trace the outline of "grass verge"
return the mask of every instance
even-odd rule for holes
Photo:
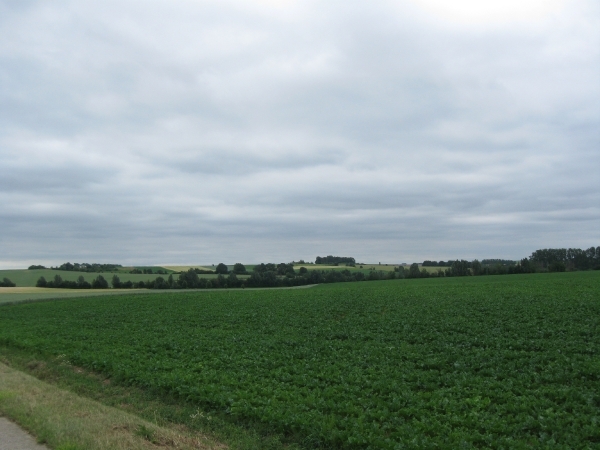
[[[40,443],[45,443],[53,449],[75,450],[142,449],[162,448],[171,449],[217,449],[226,447],[200,434],[177,428],[161,426],[126,412],[64,390],[0,363],[0,413],[18,423],[34,435]]]
[[[39,441],[57,450],[134,449],[162,448],[191,449],[229,448],[243,450],[298,450],[298,446],[292,443],[294,436],[273,435],[269,430],[262,429],[260,424],[233,423],[228,415],[220,413],[203,411],[196,406],[171,397],[146,391],[133,386],[120,385],[103,376],[72,365],[63,357],[29,353],[13,347],[0,347],[0,415],[5,415],[32,433]]]

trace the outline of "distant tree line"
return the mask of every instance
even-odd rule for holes
[[[220,274],[215,278],[200,278],[196,272],[192,269],[180,274],[178,279],[174,280],[171,275],[167,280],[160,277],[145,284],[148,289],[203,289],[277,287],[288,287],[326,283],[362,281],[369,279],[383,279],[387,276],[382,272],[371,272],[367,278],[362,272],[352,272],[347,269],[341,271],[333,270],[308,270],[303,267],[298,271],[293,270],[293,264],[273,264],[269,263],[256,265],[247,279],[239,279],[233,271],[226,275]]]
[[[159,268],[158,269],[152,268],[135,268],[128,272],[131,274],[155,274],[153,273],[160,274],[167,274],[167,271],[163,269]]]
[[[70,271],[83,272],[113,272],[117,270],[123,266],[117,264],[102,264],[94,263],[90,264],[88,263],[72,263],[68,262],[56,267],[51,267],[51,269],[56,270]],[[46,269],[46,267],[42,265],[32,265],[27,268],[30,270],[42,269]]]
[[[499,259],[484,259],[479,262],[485,266],[497,266],[495,265],[512,266],[518,264],[518,261]],[[450,267],[456,262],[452,260],[446,261],[435,261],[425,260],[422,264],[423,267]]]
[[[543,249],[534,251],[529,259],[539,268],[554,271],[577,270],[600,270],[600,246],[596,247],[591,247],[585,250],[575,248]]]
[[[71,271],[91,273],[106,272],[118,272],[123,266],[118,264],[80,263],[72,263],[68,262],[55,267],[49,267],[53,270]],[[167,270],[160,268],[135,268],[128,272],[134,274],[167,274]],[[42,265],[30,265],[27,270],[33,270],[46,269],[46,267]],[[208,273],[215,273],[212,271],[208,271]]]
[[[444,267],[452,265],[452,261],[447,262],[443,261],[435,261],[425,260],[422,264],[423,267]]]
[[[351,257],[342,257],[329,255],[325,257],[316,256],[315,264],[338,264],[342,263],[349,264],[356,264],[355,258]]]
[[[411,265],[408,271],[407,278],[453,277],[461,276],[498,275],[526,273],[533,273],[535,270],[529,259],[525,258],[519,262],[509,266],[498,263],[494,265],[487,265],[477,260],[469,261],[463,260],[449,261],[449,266],[444,270],[440,269],[436,272],[430,272],[423,268],[419,270],[418,264],[415,263]]]
[[[509,266],[518,264],[518,261],[501,259],[483,259],[481,262],[482,265],[493,266],[498,265]]]
[[[475,260],[470,262],[465,260],[448,261],[449,268],[432,273],[423,269],[419,271],[418,265],[414,264],[409,269],[409,278],[446,276],[491,275],[497,275],[542,272],[560,272],[576,270],[600,270],[600,247],[591,247],[586,250],[573,248],[565,249],[543,249],[534,251],[529,258],[525,258],[519,261],[499,259],[485,259],[481,261]],[[424,261],[423,266],[442,266],[441,261],[435,265],[435,261]]]
[[[0,281],[0,287],[16,287],[16,284],[9,279],[4,277],[2,281]]]
[[[534,251],[529,258],[516,261],[497,259],[475,260],[471,261],[459,260],[435,263],[440,268],[435,272],[431,272],[414,262],[408,269],[403,266],[395,267],[393,271],[384,271],[370,270],[366,275],[362,271],[338,270],[309,270],[303,266],[296,272],[293,263],[268,264],[257,264],[249,274],[243,264],[237,262],[230,271],[224,263],[218,264],[214,272],[193,268],[179,274],[176,280],[171,273],[167,279],[160,276],[153,280],[122,282],[116,273],[112,278],[111,284],[114,289],[202,289],[276,287],[289,287],[313,284],[370,281],[390,279],[475,276],[490,275],[524,274],[538,272],[574,270],[600,270],[600,247],[592,247],[588,250],[572,249],[546,249]],[[38,280],[37,287],[55,287],[79,289],[104,289],[109,287],[108,282],[100,275],[89,284],[81,275],[77,281],[67,281],[56,275],[53,280],[47,281],[42,277]],[[219,274],[216,278],[203,278],[198,276],[206,272]],[[237,278],[239,274],[250,275],[247,279]],[[431,267],[436,265],[427,264]]]
[[[100,275],[97,277],[90,283],[85,280],[83,276],[78,277],[77,281],[65,280],[64,281],[60,275],[55,275],[52,280],[48,281],[42,276],[37,280],[36,287],[47,288],[83,289],[107,289],[109,285],[106,279]]]

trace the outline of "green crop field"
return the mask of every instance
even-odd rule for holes
[[[312,289],[282,290],[189,292],[113,296],[0,306],[0,349],[11,347],[33,354],[62,355],[74,364],[108,375],[116,383],[132,384],[145,389],[175,395],[181,401],[246,424],[254,423],[294,438],[302,447],[395,449],[400,448],[600,448],[600,272],[592,272],[406,280],[321,285]]]

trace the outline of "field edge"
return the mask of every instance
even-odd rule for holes
[[[113,416],[126,415],[130,421],[136,419],[134,427],[128,426],[127,430],[133,430],[136,436],[144,429],[152,431],[151,435],[155,436],[160,448],[195,449],[220,449],[227,448],[245,450],[267,448],[271,450],[301,450],[302,446],[255,424],[232,423],[228,417],[218,416],[202,411],[198,407],[167,396],[147,391],[136,387],[113,383],[103,375],[72,365],[61,356],[57,357],[0,345],[0,416],[5,416],[35,436],[38,441],[58,450],[66,443],[65,450],[94,450],[156,448],[148,439],[142,447],[118,447],[70,446],[74,439],[59,440],[55,438],[59,430],[44,424],[44,417],[36,423],[38,416],[31,407],[24,414],[15,412],[14,402],[24,404],[19,393],[6,388],[5,373],[12,371],[33,384],[40,383],[46,387],[46,392],[62,392],[77,398],[83,403],[92,404],[101,409],[108,408]],[[196,439],[205,446],[166,446],[170,442],[179,443]],[[38,392],[29,403],[37,404],[46,396]],[[23,389],[20,394],[37,392],[31,389]],[[74,413],[86,417],[86,411],[79,410]],[[92,434],[84,429],[83,436]],[[178,433],[179,438],[173,439],[174,433]]]

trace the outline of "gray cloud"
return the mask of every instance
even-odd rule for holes
[[[429,258],[522,257],[539,247],[598,245],[600,222],[600,30],[600,8],[591,0],[564,2],[561,9],[536,18],[475,23],[453,22],[430,14],[415,2],[368,5],[358,2],[228,2],[65,2],[61,3],[0,1],[0,228],[0,266],[9,267],[35,262],[58,263],[67,260],[113,261],[127,263],[196,263],[306,259],[325,253],[351,254],[365,261],[407,262]]]

